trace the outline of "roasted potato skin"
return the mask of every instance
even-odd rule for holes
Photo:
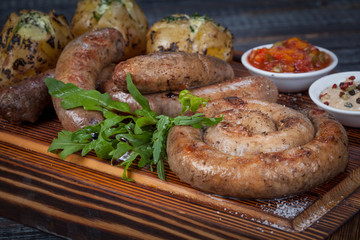
[[[121,32],[126,42],[126,47],[124,55],[120,60],[127,59],[139,55],[145,54],[146,50],[146,35],[148,28],[148,22],[144,13],[134,0],[110,1],[112,0],[79,0],[76,11],[71,23],[71,30],[74,36],[78,36],[88,31],[107,27],[111,27],[115,28]],[[109,7],[100,17],[96,17],[95,14],[96,10],[101,2],[109,2]]]
[[[62,50],[66,45],[73,38],[69,26],[65,17],[61,15],[56,15],[55,11],[52,11],[48,14],[34,10],[22,10],[19,15],[15,12],[10,14],[2,30],[0,37],[0,90],[18,83],[45,71],[55,67],[59,56]],[[30,15],[39,17],[49,23],[45,28],[29,24],[25,24],[24,21],[31,21],[23,19],[30,19]]]
[[[149,30],[146,37],[146,48],[147,54],[155,52],[170,51],[179,51],[189,53],[199,53],[217,57],[225,61],[230,62],[233,56],[233,35],[229,30],[218,24],[212,19],[205,16],[201,16],[197,15],[189,16],[185,14],[174,14],[159,21],[153,24]]]

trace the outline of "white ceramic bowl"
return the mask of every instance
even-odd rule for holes
[[[328,75],[319,79],[312,84],[309,89],[309,95],[313,102],[320,108],[325,110],[334,116],[341,123],[346,126],[360,128],[360,111],[353,111],[343,110],[328,106],[320,101],[319,97],[321,92],[326,88],[331,87],[335,82],[338,86],[339,83],[345,81],[346,77],[355,76],[356,78],[355,82],[360,80],[360,71],[354,71],[352,72],[344,72]]]
[[[259,46],[245,52],[242,56],[241,61],[243,65],[247,68],[252,75],[259,75],[267,77],[275,83],[277,87],[280,92],[300,92],[308,89],[313,82],[321,77],[326,75],[335,68],[338,63],[338,59],[335,54],[328,50],[320,47],[315,46],[320,50],[323,51],[328,54],[329,54],[332,59],[332,63],[327,67],[321,70],[304,73],[276,73],[263,70],[257,68],[251,65],[248,61],[248,55],[250,54],[251,50],[265,47],[269,48],[274,44],[268,44],[266,45]]]

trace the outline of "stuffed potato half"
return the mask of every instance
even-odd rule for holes
[[[71,30],[74,36],[78,36],[88,31],[107,27],[111,27],[115,28],[121,32],[126,42],[126,46],[124,55],[121,60],[130,58],[145,53],[146,34],[148,29],[148,24],[146,16],[134,0],[79,0],[75,14],[71,22]]]
[[[166,51],[180,51],[188,53],[199,53],[214,56],[229,62],[232,60],[233,54],[233,35],[228,29],[218,24],[212,19],[206,16],[202,16],[195,14],[191,16],[184,14],[175,14],[164,18],[160,21],[153,24],[149,30],[146,37],[146,47],[147,53]]]
[[[48,14],[34,10],[22,10],[19,15],[14,12],[10,14],[2,30],[0,37],[0,89],[10,86],[43,72],[56,66],[57,60],[62,50],[72,38],[69,26],[65,17],[61,15],[56,15],[54,10]]]

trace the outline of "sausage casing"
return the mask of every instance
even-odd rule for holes
[[[234,73],[231,65],[222,60],[215,57],[194,53],[190,54],[181,52],[163,52],[143,55],[132,58],[118,64],[115,69],[113,77],[114,83],[120,91],[127,92],[126,81],[126,73],[130,74],[135,85],[142,94],[156,93],[159,92],[181,90],[223,82],[234,78]]]
[[[341,173],[346,167],[348,160],[348,141],[346,132],[342,125],[324,111],[318,110],[309,110],[307,117],[312,122],[315,132],[311,140],[296,146],[291,146],[273,151],[241,154],[234,154],[226,153],[204,140],[204,130],[198,129],[188,126],[175,126],[168,135],[167,146],[168,161],[170,168],[180,179],[196,188],[205,192],[241,198],[252,198],[265,199],[285,197],[301,193],[319,185]],[[261,110],[262,106],[279,108],[278,104],[262,102],[257,100],[236,101],[231,99],[216,101],[205,108],[210,107],[207,113],[208,117],[229,111],[239,111],[243,108],[247,108],[247,104],[257,102],[253,111]],[[250,143],[255,135],[248,126],[238,125],[237,129],[245,130],[237,134],[247,136]],[[297,117],[288,117],[278,123],[285,124],[284,129],[293,128],[293,124],[297,124]],[[265,131],[258,133],[261,139],[272,132]],[[218,134],[215,144],[223,140],[223,136]],[[238,148],[247,147],[247,142],[243,141]],[[292,138],[302,138],[300,131],[298,135],[292,136]],[[229,124],[220,122],[218,125],[224,124],[223,128],[227,128]],[[233,124],[238,124],[241,119],[237,119]],[[272,143],[258,142],[259,145]],[[226,111],[217,111],[221,108]]]
[[[72,83],[86,90],[95,89],[97,77],[103,68],[111,63],[120,59],[124,51],[124,40],[121,33],[117,30],[112,28],[104,28],[92,32],[86,33],[75,39],[67,45],[61,54],[58,61],[55,72],[55,78],[65,83]],[[101,113],[93,111],[86,111],[80,108],[65,110],[61,107],[61,99],[53,98],[54,107],[60,121],[65,129],[70,131],[74,131],[89,125],[94,125],[103,120]]]
[[[2,118],[13,123],[30,122],[36,122],[41,114],[47,109],[51,107],[51,98],[48,92],[45,82],[45,78],[54,76],[54,68],[45,72],[29,78],[26,81],[22,81],[12,86],[5,88],[0,91],[0,118]]]
[[[278,92],[275,84],[267,78],[259,76],[246,76],[244,77],[238,77],[233,80],[201,87],[191,89],[191,93],[194,95],[213,100],[228,97],[235,97],[253,99],[257,99],[272,102],[276,102],[278,96]],[[181,114],[182,107],[179,101],[178,102],[179,91],[170,91],[166,92],[143,95],[148,99],[151,109],[160,114],[174,117]],[[130,94],[121,91],[117,91],[112,82],[108,81],[102,87],[103,91],[109,92],[112,98],[121,102],[125,102],[129,104],[131,110],[133,111],[141,107]]]

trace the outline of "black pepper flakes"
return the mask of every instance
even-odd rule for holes
[[[151,43],[152,44],[154,44],[154,36],[156,33],[156,31],[151,31],[150,35]]]
[[[47,41],[47,43],[52,47],[50,48],[55,48],[55,43],[54,39],[55,41],[54,37],[50,37]]]
[[[360,104],[360,97],[356,99],[356,103],[359,104]]]
[[[1,70],[4,75],[6,75],[6,78],[9,80],[11,77],[11,70],[9,69],[4,69],[4,68]]]

